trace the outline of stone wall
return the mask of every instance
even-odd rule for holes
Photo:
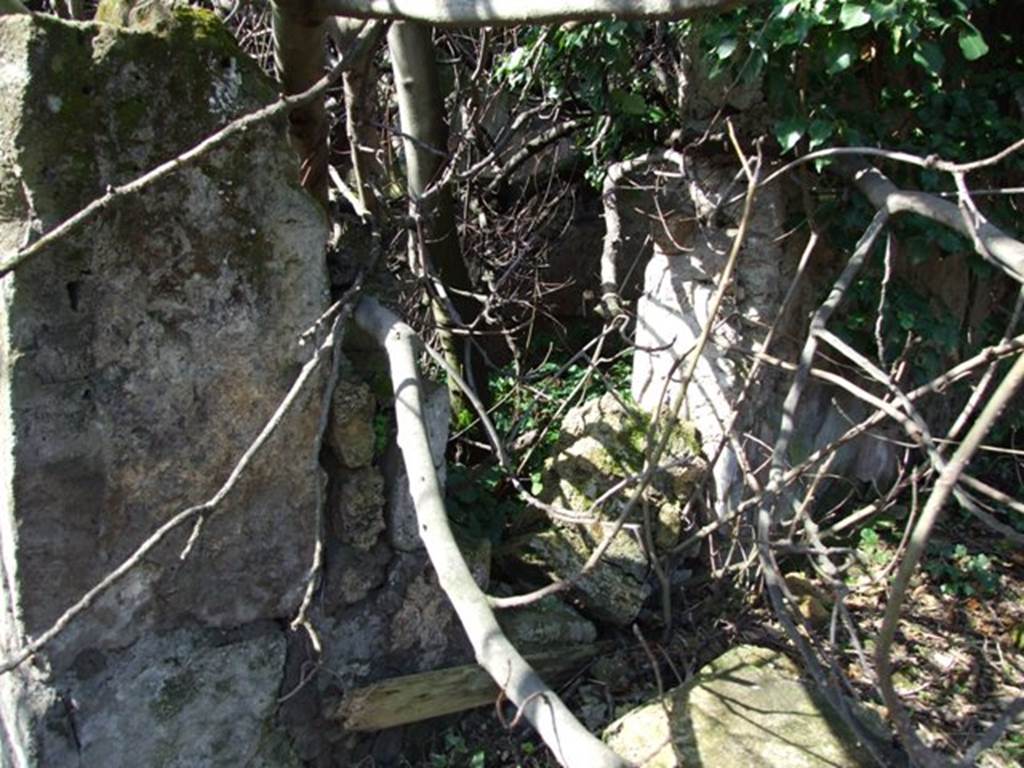
[[[644,289],[638,302],[632,390],[633,397],[649,412],[673,399],[682,373],[678,363],[694,346],[709,316],[710,308],[740,217],[739,186],[734,182],[739,168],[734,158],[691,157],[686,180],[665,183],[630,215],[648,219],[654,252],[644,268]],[[688,389],[684,415],[698,426],[708,455],[716,450],[747,372],[793,281],[808,235],[806,227],[788,232],[785,223],[788,198],[782,182],[759,189],[733,283],[725,294],[717,322]],[[968,254],[942,254],[936,247],[926,253],[927,267],[914,261],[897,238],[893,245],[892,278],[912,287],[937,316],[952,316],[962,335],[976,337],[1000,301],[1011,307],[1016,288],[1000,274],[985,278],[971,273]],[[834,440],[871,411],[861,401],[837,387],[812,379],[807,385],[797,413],[788,459],[793,465]],[[885,488],[895,477],[901,449],[888,438],[901,436],[898,428],[885,424],[841,447],[829,470],[834,479],[820,484],[818,498],[827,507],[830,489]],[[848,254],[837,253],[823,236],[815,248],[788,312],[782,319],[769,353],[788,362],[796,360],[808,330],[808,321],[837,276]],[[766,462],[780,422],[782,402],[790,381],[771,366],[763,366],[752,385],[736,425],[737,433],[755,438],[741,440],[752,468]],[[734,506],[743,490],[736,452],[727,444],[714,470],[716,513],[724,515]],[[955,396],[922,400],[919,406],[932,425],[950,424],[960,405]],[[913,375],[923,382],[924,367],[915,358]],[[828,367],[831,363],[821,358],[815,365]]]
[[[109,209],[0,282],[0,541],[2,545],[0,657],[39,634],[171,516],[215,493],[280,401],[312,350],[298,341],[331,299],[325,269],[326,219],[301,188],[282,123],[267,123]],[[375,393],[364,383],[371,357],[362,350],[358,371],[346,364],[324,449],[314,456],[324,373],[320,372],[214,516],[209,517],[187,557],[181,558],[191,527],[175,532],[33,661],[0,678],[0,766],[233,766],[346,765],[353,750],[370,749],[341,731],[330,714],[350,685],[464,658],[464,642],[421,548],[407,538],[409,506],[400,485],[385,487],[377,413],[387,388]],[[190,147],[237,116],[274,100],[276,91],[209,13],[186,9],[147,22],[146,31],[24,15],[0,17],[0,253],[11,253],[97,196]],[[325,585],[312,610],[325,655],[312,663],[306,633],[287,628],[302,598],[317,531],[318,485],[326,498]],[[386,496],[392,496],[390,527],[385,516]],[[447,433],[437,426],[440,457]]]
[[[26,264],[0,284],[0,438],[5,453],[0,518],[4,547],[4,653],[38,635],[172,515],[213,495],[284,394],[308,353],[298,345],[299,335],[327,306],[324,216],[292,180],[296,168],[276,126],[264,125],[230,147],[112,206],[93,223]],[[179,558],[190,529],[174,534],[63,634],[36,662],[1,680],[8,758],[13,765],[72,765],[63,755],[78,752],[85,765],[174,764],[186,747],[196,754],[187,764],[252,759],[260,740],[242,738],[247,729],[258,735],[279,686],[285,646],[273,623],[295,612],[313,551],[318,468],[312,449],[318,404],[314,387],[205,526],[187,559]],[[27,16],[0,17],[0,178],[0,244],[5,252],[48,230],[103,191],[180,152],[236,116],[274,99],[274,90],[215,21],[204,13],[183,12],[157,35]],[[234,705],[219,710],[203,698],[216,691]],[[187,733],[183,713],[206,724]],[[226,744],[203,743],[223,729]],[[160,732],[160,745],[141,734]],[[240,663],[252,677],[232,673]]]

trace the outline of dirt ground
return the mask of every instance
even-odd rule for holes
[[[897,688],[925,743],[949,755],[960,755],[1024,690],[1024,551],[977,524],[952,514],[937,532],[924,567],[916,574],[893,652]],[[792,651],[760,593],[737,591],[725,601],[707,585],[677,602],[671,639],[665,644],[657,615],[643,614],[637,624],[647,649],[631,630],[605,634],[615,650],[583,667],[559,692],[584,723],[597,733],[620,715],[658,694],[658,676],[664,689],[673,688],[732,645],[749,642]],[[506,708],[501,719],[491,707],[436,722],[418,746],[408,751],[401,765],[416,768],[554,768],[557,764],[527,722],[513,723],[515,712]],[[886,711],[866,669],[880,622],[902,528],[899,520],[875,525],[855,543],[857,563],[846,573],[847,603],[858,627],[863,656],[843,637],[834,652],[866,708],[884,719]],[[1024,765],[1024,728],[1018,723],[977,763],[984,768],[1007,768]],[[821,640],[827,641],[830,621],[813,618],[822,606],[830,614],[827,595],[821,591],[822,600],[806,626]],[[802,573],[802,579],[814,585],[813,574]]]

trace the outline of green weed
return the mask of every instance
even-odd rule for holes
[[[1000,590],[1000,577],[994,569],[994,561],[984,553],[971,553],[964,544],[932,544],[929,548],[929,558],[925,566],[926,572],[938,583],[943,594],[964,597],[978,596],[985,597],[994,597]]]

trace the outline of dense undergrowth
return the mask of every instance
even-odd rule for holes
[[[733,119],[749,146],[760,139],[769,161],[779,164],[827,147],[865,145],[964,162],[988,156],[1019,138],[1024,100],[1024,32],[1016,3],[1006,0],[772,0],[711,18],[677,23],[640,24],[618,21],[490,31],[486,36],[456,31],[436,33],[453,127],[452,152],[468,165],[500,143],[501,129],[470,131],[463,118],[508,108],[507,118],[532,110],[546,117],[523,123],[526,135],[567,119],[579,122],[568,143],[529,177],[454,177],[460,235],[481,291],[489,294],[490,333],[507,341],[490,370],[490,415],[516,466],[515,474],[537,493],[544,463],[559,440],[558,421],[568,407],[610,390],[629,398],[629,348],[621,344],[592,367],[582,352],[600,327],[545,313],[544,269],[587,200],[592,206],[609,164],[665,146],[696,153],[722,150],[725,117]],[[1018,548],[951,508],[916,577],[894,654],[900,691],[927,743],[955,755],[1024,687],[1024,614],[1024,561]],[[876,247],[835,321],[839,335],[886,370],[903,361],[906,385],[920,384],[1007,334],[1017,287],[1000,279],[965,238],[922,219],[895,222],[890,241]],[[786,573],[811,584],[802,599],[808,631],[829,644],[862,701],[881,710],[867,657],[907,528],[927,487],[915,486],[833,542],[842,559],[847,598],[866,647],[835,639],[829,595],[807,557],[792,556],[781,563]],[[718,651],[745,638],[786,646],[751,570],[727,582],[708,571],[678,607],[675,631],[660,644],[665,680],[683,679]],[[456,411],[449,453],[447,507],[460,535],[501,545],[527,516],[525,505],[496,461],[471,411]],[[850,253],[875,211],[820,159],[795,170],[789,231],[818,231],[836,253]],[[488,713],[443,725],[410,766],[538,766],[555,764],[528,731],[504,732]],[[568,700],[596,730],[627,706],[655,692],[652,668],[629,635],[611,632],[619,646],[613,657],[632,672],[610,681],[607,670],[582,669],[565,691]],[[987,450],[971,467],[976,476],[1016,499],[1022,484],[1022,408],[1011,408],[998,423]],[[953,313],[916,274],[957,259],[964,261],[962,309]],[[879,161],[896,184],[949,197],[956,192],[951,178],[932,169]],[[404,253],[391,261],[407,313],[430,339],[432,322],[422,300],[423,283],[404,274]],[[1024,177],[1021,153],[970,176],[975,190],[1018,189]],[[1012,232],[1020,230],[1020,192],[980,195],[986,215]],[[397,142],[383,138],[382,196],[400,216],[401,161],[391,158]],[[983,759],[992,767],[1024,763],[1024,740],[1014,731]],[[269,60],[256,12],[247,8],[238,18],[252,50]],[[388,74],[381,75],[372,111],[384,123],[396,123]],[[1008,526],[1024,533],[1024,515],[1012,505],[993,504],[990,511]],[[970,384],[943,394],[949,423],[969,396]],[[832,518],[865,501],[869,489],[858,488]],[[642,614],[641,630],[654,637],[661,627]],[[333,127],[339,156],[345,157],[341,120]],[[892,274],[893,248],[910,271]],[[905,467],[920,466],[921,455],[908,446]],[[983,318],[969,311],[983,299],[991,309]]]

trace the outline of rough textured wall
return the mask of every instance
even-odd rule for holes
[[[740,204],[724,205],[724,200],[734,195],[735,162],[693,159],[687,180],[665,191],[658,207],[673,214],[651,220],[654,254],[644,269],[644,292],[637,305],[637,326],[631,394],[644,409],[653,412],[661,399],[668,404],[676,394],[683,369],[676,362],[692,350],[708,320],[720,273],[725,267],[740,214]],[[783,231],[784,206],[778,184],[765,189],[757,197],[733,284],[724,297],[716,325],[698,365],[687,394],[685,417],[699,429],[705,451],[709,456],[717,450],[750,361],[731,348],[751,349],[763,338],[781,303],[792,269],[778,240]],[[774,424],[754,424],[760,406],[778,404],[778,377],[766,368],[754,384],[745,418],[736,426],[762,434]],[[737,459],[728,445],[714,470],[718,513],[725,514],[739,490]]]
[[[40,255],[0,283],[0,442],[4,454],[0,484],[0,534],[3,544],[3,653],[37,635],[172,514],[212,496],[283,396],[309,351],[297,339],[327,305],[323,212],[292,182],[297,172],[280,125],[263,125],[232,145],[109,208],[91,225]],[[319,399],[315,385],[201,534],[186,561],[179,558],[189,530],[174,535],[70,630],[40,661],[0,680],[6,760],[15,765],[71,765],[76,750],[84,765],[256,765],[260,730],[275,705],[286,648],[276,623],[296,610],[313,550],[316,485],[322,477],[312,450]],[[0,250],[7,252],[62,220],[107,188],[179,153],[236,116],[274,99],[275,91],[209,14],[184,10],[152,34],[27,16],[0,17]]]
[[[637,350],[634,355],[632,394],[643,407],[653,411],[660,398],[671,401],[682,373],[676,362],[691,350],[706,323],[712,299],[739,221],[740,203],[734,180],[738,167],[734,159],[693,158],[688,179],[662,189],[658,208],[672,212],[663,224],[652,219],[653,256],[645,266],[643,294],[637,304]],[[786,295],[809,234],[802,226],[787,233],[784,223],[786,198],[781,183],[759,189],[732,286],[726,292],[717,323],[687,393],[688,417],[698,426],[707,453],[715,451],[752,360],[750,353],[761,344]],[[925,268],[915,264],[897,239],[894,246],[893,276],[914,290],[938,316],[952,315],[966,338],[977,335],[1000,299],[1010,303],[1017,289],[1000,275],[987,278],[972,276],[967,253],[944,256],[935,248]],[[834,386],[813,379],[807,384],[796,415],[787,461],[796,464],[835,439],[871,411],[862,402]],[[849,254],[838,252],[823,238],[815,248],[788,314],[783,318],[769,353],[793,363],[806,336],[809,317],[826,295]],[[895,478],[900,449],[887,439],[889,424],[842,446],[829,471],[842,481],[825,480],[819,487],[818,497],[823,507],[832,501],[829,491],[872,486],[884,488]],[[782,401],[791,379],[764,365],[753,384],[737,424],[738,434],[750,433],[771,446],[780,422]],[[718,514],[725,514],[743,490],[735,453],[727,445],[714,471]],[[951,422],[959,406],[958,400],[923,400],[919,406],[933,425]],[[751,467],[761,465],[771,449],[746,440]],[[911,360],[924,381],[923,356],[930,351],[920,349]],[[844,370],[821,356],[815,365]],[[842,327],[842,308],[831,324],[832,330]],[[890,289],[889,305],[899,307],[901,299]],[[952,362],[958,352],[946,351]]]
[[[214,493],[279,402],[311,351],[297,340],[327,305],[322,211],[293,183],[298,171],[280,125],[265,125],[105,212],[92,224],[0,282],[0,472],[0,542],[3,556],[0,657],[37,634],[172,515]],[[35,662],[0,678],[0,766],[181,766],[211,768],[352,765],[363,756],[393,759],[403,743],[400,730],[369,737],[345,732],[334,713],[348,691],[369,681],[467,660],[468,646],[414,531],[411,501],[397,462],[384,462],[386,430],[377,405],[390,399],[389,386],[373,390],[365,383],[379,364],[372,351],[356,346],[334,397],[330,427],[320,456],[313,455],[323,378],[314,383],[182,562],[188,529],[174,535]],[[0,18],[0,251],[8,253],[115,185],[181,152],[237,115],[274,99],[274,91],[210,16],[193,10],[149,23],[149,32],[31,17]],[[314,654],[304,631],[289,631],[312,556],[318,483],[326,498],[323,585],[310,610],[324,653]],[[431,397],[431,430],[438,462],[443,463],[448,417],[444,388]]]

